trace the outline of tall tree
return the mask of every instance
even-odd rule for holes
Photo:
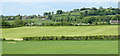
[[[61,10],[57,10],[57,14],[63,14],[63,11]]]
[[[0,26],[2,21],[2,26],[9,26],[11,24],[9,22],[3,19],[2,20],[1,22],[0,20]]]
[[[100,5],[99,9],[103,9],[102,5],[101,7]]]
[[[44,16],[48,16],[50,14],[46,12],[43,13]]]
[[[25,23],[26,22],[19,18],[16,18],[13,23],[14,26],[23,26]]]
[[[51,12],[49,12],[48,15],[51,15]]]
[[[91,10],[97,10],[97,8],[93,7],[92,6]]]
[[[54,11],[52,11],[52,15],[54,15]]]

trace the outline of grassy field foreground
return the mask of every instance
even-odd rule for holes
[[[29,41],[15,42],[7,41],[3,41],[2,50],[3,54],[117,54],[118,52],[118,42],[116,41]]]
[[[118,41],[116,40],[112,41],[114,40],[108,40],[104,41],[106,40],[97,41],[93,40],[95,41],[19,41],[21,42],[17,41],[16,42],[12,41],[3,41],[2,44],[2,53],[5,54],[117,54],[118,52]],[[98,35],[117,35],[118,33],[118,25],[104,25],[102,26],[46,26],[26,27],[10,28],[2,29],[2,37],[5,38],[20,38],[24,37],[41,36],[81,36]]]
[[[5,38],[18,38],[27,37],[42,36],[82,36],[97,35],[117,35],[118,33],[118,25],[105,25],[101,26],[40,26],[36,27],[38,26],[34,27],[36,26],[32,27],[24,27],[12,28],[2,29],[2,37]]]

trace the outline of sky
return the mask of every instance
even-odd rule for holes
[[[85,7],[90,7],[88,8],[94,7],[99,8],[101,6],[107,8],[109,7],[118,8],[118,1],[120,0],[113,0],[115,1],[111,0],[102,0],[104,1],[100,0],[2,0],[0,3],[0,8],[1,8],[0,10],[0,14],[7,16],[13,16],[18,14],[25,15],[35,15],[33,14],[39,15],[37,14],[43,15],[44,12],[50,12],[55,11],[59,9],[66,11],[69,11],[75,9],[79,9]]]

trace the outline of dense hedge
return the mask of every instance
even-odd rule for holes
[[[62,37],[58,36],[48,36],[34,37],[23,37],[23,40],[27,41],[34,40],[39,40],[37,41],[42,40],[118,40],[118,35],[101,35],[99,36],[60,36]]]

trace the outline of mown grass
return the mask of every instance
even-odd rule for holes
[[[25,41],[13,43],[9,43],[12,41],[3,41],[2,49],[2,53],[5,54],[117,54],[118,52],[118,42],[116,41]]]
[[[2,29],[2,38],[18,38],[27,37],[42,36],[85,36],[100,35],[118,35],[118,25],[105,25],[101,26],[40,26],[28,27],[24,27],[12,28]]]

